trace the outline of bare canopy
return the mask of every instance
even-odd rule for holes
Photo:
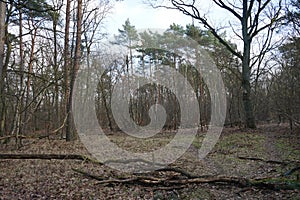
[[[206,28],[234,55],[242,61],[242,71],[241,76],[243,92],[243,99],[245,118],[245,125],[249,128],[256,128],[251,95],[251,74],[253,70],[251,62],[251,50],[253,39],[259,35],[260,33],[267,32],[268,37],[263,39],[262,44],[269,44],[272,34],[271,34],[278,24],[281,19],[282,4],[281,0],[277,1],[267,0],[264,1],[260,0],[245,0],[235,1],[213,0],[214,4],[230,14],[238,21],[239,25],[236,28],[231,26],[232,30],[242,42],[243,46],[243,51],[241,53],[230,45],[218,32],[216,28],[208,20],[205,15],[200,12],[200,2],[195,0],[189,1],[176,0],[162,1],[162,4],[157,4],[157,1],[150,1],[149,2],[153,8],[160,8],[175,9],[180,11],[185,15],[189,16],[201,23]],[[255,57],[261,57],[261,55],[256,55]],[[264,54],[262,50],[259,54]],[[241,30],[239,32],[235,30]]]

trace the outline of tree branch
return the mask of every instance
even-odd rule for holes
[[[270,178],[265,178],[249,179],[240,177],[224,176],[216,176],[210,175],[191,178],[180,178],[176,177],[175,179],[171,177],[162,178],[158,178],[153,176],[136,176],[117,178],[103,179],[102,177],[85,172],[77,169],[72,170],[83,175],[90,178],[98,180],[98,184],[139,184],[144,186],[159,187],[163,186],[164,187],[169,187],[174,185],[178,187],[179,186],[190,184],[194,184],[211,183],[209,184],[218,183],[225,183],[235,185],[239,187],[254,187],[266,189],[277,190],[283,189],[290,190],[298,189],[300,188],[299,184],[292,184],[288,181],[282,180],[278,180]]]
[[[75,160],[88,161],[98,164],[102,165],[104,164],[100,162],[84,155],[74,154],[7,154],[4,153],[0,154],[0,159],[32,159],[51,160],[53,159],[58,160]]]
[[[224,9],[228,10],[230,12],[237,18],[241,21],[242,21],[242,16],[239,14],[233,9],[228,6],[221,0],[214,0],[212,1],[216,3],[215,4]]]
[[[185,15],[193,17],[195,19],[199,20],[213,35],[217,38],[219,42],[225,46],[231,53],[241,59],[244,57],[240,54],[240,53],[236,51],[220,36],[217,32],[215,28],[213,28],[213,26],[208,23],[207,19],[206,19],[203,17],[201,17],[199,12],[195,6],[190,4],[179,3],[176,1],[172,0],[171,2],[176,9],[179,10],[185,14]],[[191,8],[193,12],[194,13],[189,12],[185,7]],[[166,8],[168,8],[167,6]]]

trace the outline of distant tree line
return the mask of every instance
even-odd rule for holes
[[[155,64],[162,64],[171,66],[185,77],[193,88],[199,103],[200,113],[199,127],[203,127],[210,123],[211,103],[210,94],[202,75],[198,73],[195,66],[174,52],[178,41],[172,41],[172,35],[179,35],[184,38],[191,38],[207,51],[220,70],[226,88],[227,110],[225,125],[232,126],[238,125],[253,128],[257,122],[289,122],[291,128],[299,126],[300,118],[299,63],[300,59],[299,20],[300,5],[299,0],[292,1],[287,5],[280,4],[277,8],[273,1],[251,1],[244,5],[250,12],[256,5],[258,14],[251,17],[246,10],[235,12],[222,1],[215,1],[220,7],[228,10],[245,23],[244,16],[252,22],[248,34],[244,33],[243,38],[246,46],[247,56],[238,50],[238,46],[228,39],[228,33],[220,31],[206,23],[205,18],[195,12],[191,17],[201,22],[200,26],[193,24],[182,26],[175,23],[162,33],[148,31],[138,32],[128,19],[110,44],[103,45],[99,44],[105,37],[103,22],[112,7],[112,1],[98,1],[98,5],[89,0],[76,1],[60,0],[51,2],[30,0],[23,1],[11,0],[0,2],[0,137],[11,135],[21,135],[59,133],[69,141],[77,138],[72,116],[72,102],[73,86],[79,69],[103,67],[106,71],[102,75],[90,74],[90,79],[98,80],[97,88],[90,88],[86,85],[88,90],[95,90],[96,94],[95,103],[99,122],[105,129],[118,130],[111,111],[111,93],[119,77],[139,76],[140,77],[155,76]],[[158,84],[148,84],[130,93],[131,97],[129,107],[131,117],[138,125],[147,125],[150,119],[148,112],[152,104],[162,104],[167,112],[166,129],[176,129],[180,124],[180,107],[175,95],[167,88]],[[264,15],[267,23],[262,27],[260,15],[268,5],[273,5],[271,19]],[[257,47],[258,53],[250,52],[251,57],[250,61],[244,57],[249,56],[248,45]],[[273,34],[282,38],[283,43],[271,43]],[[122,46],[125,50],[120,52],[110,51],[114,45]],[[179,5],[173,4],[179,10],[187,14],[183,9],[190,4]],[[159,48],[145,48],[147,42],[155,43]],[[265,34],[262,41],[255,40],[261,30]],[[166,52],[165,44],[172,44]]]
[[[112,43],[126,47],[128,53],[118,59],[106,72],[99,83],[98,96],[98,116],[102,125],[112,130],[118,130],[118,126],[115,123],[110,109],[111,95],[116,77],[124,74],[128,74],[138,76],[155,76],[155,65],[162,64],[172,67],[188,79],[193,88],[199,102],[200,114],[201,118],[199,128],[209,124],[211,112],[211,97],[206,84],[195,66],[182,61],[180,56],[176,54],[171,53],[176,51],[169,48],[167,52],[163,50],[170,42],[173,33],[183,37],[188,37],[198,42],[201,47],[206,50],[214,61],[221,72],[226,89],[227,101],[227,112],[225,126],[239,126],[244,127],[245,114],[243,102],[243,91],[241,75],[242,72],[240,59],[229,51],[210,31],[202,29],[193,25],[188,25],[185,27],[175,24],[170,25],[170,28],[161,34],[156,32],[146,31],[138,33],[134,26],[127,20]],[[279,45],[270,52],[265,62],[262,62],[260,68],[251,75],[251,96],[256,123],[278,123],[289,122],[292,129],[294,125],[299,126],[299,100],[298,81],[299,71],[297,71],[297,54],[299,50],[297,37],[292,36],[286,43]],[[167,121],[164,128],[176,129],[180,124],[180,106],[173,93],[163,86],[154,84],[141,87],[138,91],[133,92],[130,107],[131,117],[140,125],[147,125],[150,119],[148,113],[151,106],[158,103],[163,105],[168,113]],[[237,45],[227,40],[225,33],[219,33],[220,37],[237,52]],[[157,44],[157,48],[143,48],[143,43],[150,42]],[[174,48],[178,47],[178,41],[174,41]]]

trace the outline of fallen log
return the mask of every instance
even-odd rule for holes
[[[88,161],[102,165],[104,164],[87,156],[78,154],[7,154],[3,153],[1,154],[0,155],[0,159],[39,159],[50,160],[54,159],[61,160],[75,160]]]
[[[103,165],[113,163],[118,163],[127,164],[140,162],[161,167],[164,167],[165,165],[159,163],[155,163],[142,159],[137,159],[117,160],[108,160],[104,162],[101,162],[84,155],[76,154],[26,154],[22,153],[18,154],[0,153],[0,159],[40,159],[49,160],[53,159],[64,160],[74,160],[89,161],[98,164]]]
[[[82,155],[70,154],[0,154],[0,159],[67,159],[80,160],[84,160],[83,156]]]

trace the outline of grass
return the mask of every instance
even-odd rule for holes
[[[230,134],[222,136],[221,136],[219,140],[214,148],[214,152],[215,152],[227,155],[233,154],[238,155],[253,155],[258,156],[263,154],[264,152],[264,147],[265,137],[262,135],[247,133],[233,133],[235,134]],[[200,137],[199,142],[195,141],[193,144],[197,147],[201,147],[201,143],[198,143],[202,141]]]
[[[281,139],[277,139],[275,145],[279,152],[282,152],[282,159],[285,160],[299,160],[300,158],[300,151],[298,146],[298,148],[291,144],[290,140],[286,138],[279,138]]]

